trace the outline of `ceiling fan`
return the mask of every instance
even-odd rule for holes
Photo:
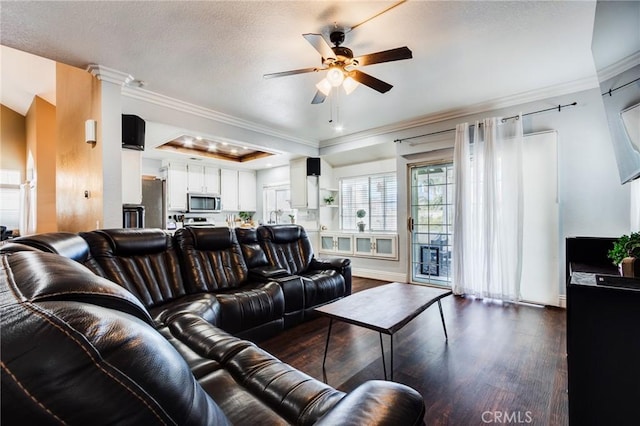
[[[369,65],[412,58],[412,51],[406,46],[355,57],[351,49],[342,45],[345,39],[345,32],[341,30],[336,30],[330,33],[330,39],[334,46],[330,46],[321,34],[303,34],[303,36],[321,55],[321,66],[287,71],[275,73],[265,74],[264,78],[280,77],[312,72],[327,71],[327,77],[315,86],[318,90],[311,103],[318,104],[323,103],[333,87],[339,87],[341,84],[348,95],[357,87],[359,83],[369,87],[381,93],[386,93],[394,86],[359,70],[358,68]]]

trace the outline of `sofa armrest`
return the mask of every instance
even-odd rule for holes
[[[332,269],[341,272],[345,268],[350,267],[351,261],[349,258],[341,258],[335,257],[323,259],[316,258],[314,257],[311,261],[309,265],[309,269],[316,270],[328,269]]]
[[[351,260],[347,258],[331,257],[333,258],[320,259],[313,257],[308,268],[310,270],[334,270],[343,276],[345,283],[345,292],[344,296],[349,296],[352,292],[352,283]]]
[[[284,277],[289,275],[287,271],[283,268],[266,266],[249,269],[249,273],[252,278],[262,282],[272,281],[276,278]]]
[[[398,383],[378,380],[372,380],[364,383],[347,395],[318,421],[316,425],[373,425],[424,425],[425,408],[424,401],[420,394],[412,388]]]

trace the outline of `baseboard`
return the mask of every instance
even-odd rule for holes
[[[366,269],[358,268],[352,268],[352,275],[354,276],[372,279],[394,282],[408,282],[408,279],[406,273],[400,273]]]
[[[566,295],[559,295],[559,302],[558,306],[566,309]]]

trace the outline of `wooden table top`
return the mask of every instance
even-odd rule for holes
[[[315,308],[316,312],[325,316],[387,334],[393,334],[422,312],[428,307],[442,298],[452,294],[451,290],[434,288],[425,286],[401,283],[391,283],[358,292],[337,301]]]

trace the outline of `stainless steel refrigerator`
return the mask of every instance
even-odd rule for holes
[[[142,179],[142,204],[145,208],[145,219],[144,228],[155,228],[166,229],[166,222],[167,218],[166,211],[166,189],[165,181],[160,179]]]

